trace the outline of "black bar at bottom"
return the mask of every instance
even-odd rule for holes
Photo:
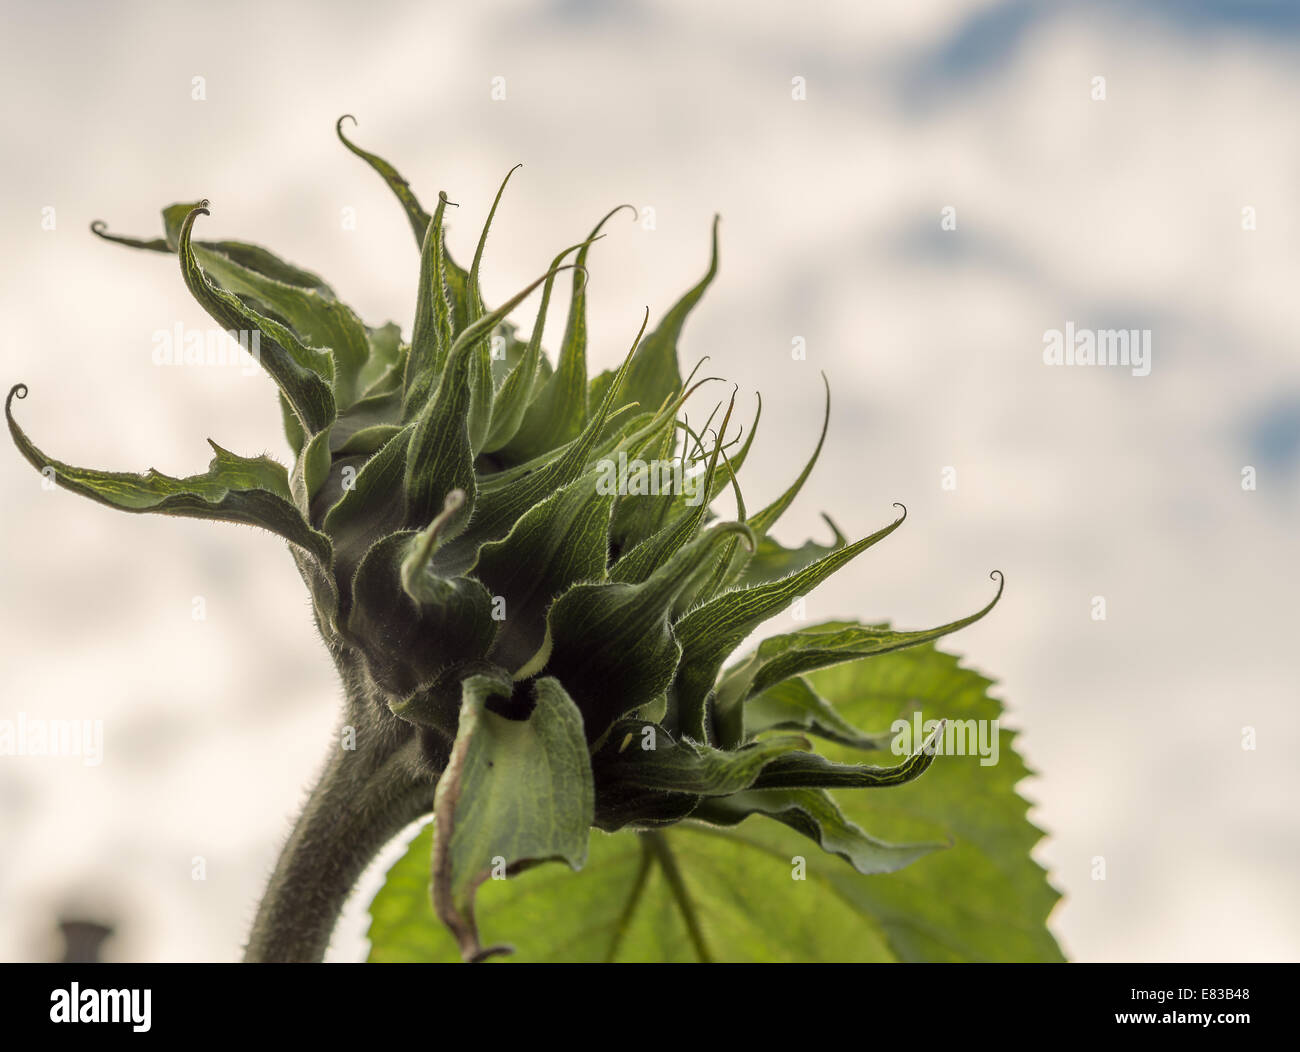
[[[128,1040],[261,1037],[278,1033],[304,1038],[438,1042],[444,1033],[489,1040],[541,1036],[606,1042],[631,1033],[652,1041],[658,1028],[675,1041],[692,1018],[688,1033],[732,1037],[748,1028],[791,1027],[813,1041],[850,1039],[858,1026],[863,1039],[878,1039],[895,1028],[916,1037],[1049,1029],[1076,1035],[1126,1031],[1202,1031],[1219,1039],[1263,1024],[1283,1028],[1294,1018],[1296,965],[1237,964],[676,966],[378,965],[9,964],[0,966],[0,1002],[5,1038],[124,1037]]]

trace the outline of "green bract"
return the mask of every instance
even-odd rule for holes
[[[207,473],[183,479],[79,469],[52,459],[29,440],[12,415],[17,384],[5,404],[10,430],[24,457],[63,486],[113,507],[256,524],[284,537],[311,592],[319,628],[347,684],[359,751],[330,761],[358,789],[326,791],[295,837],[299,848],[332,822],[374,823],[379,843],[419,814],[435,813],[431,876],[435,906],[467,958],[484,957],[474,918],[474,889],[497,870],[516,871],[548,858],[583,865],[591,830],[647,829],[692,819],[726,829],[754,814],[790,826],[864,874],[892,872],[942,844],[882,842],[846,818],[825,790],[889,788],[921,776],[934,758],[925,747],[893,767],[833,762],[815,752],[807,734],[861,750],[880,748],[887,736],[852,727],[803,678],[816,670],[926,643],[979,619],[994,605],[935,629],[905,632],[839,621],[776,635],[728,666],[735,650],[756,628],[900,526],[903,515],[861,540],[786,549],[770,533],[817,459],[770,506],[747,513],[737,477],[755,435],[729,439],[734,395],[717,428],[691,429],[680,414],[691,387],[678,371],[677,344],[684,322],[717,272],[717,223],[708,272],[647,335],[645,322],[618,369],[587,377],[585,299],[587,255],[609,215],[518,294],[491,310],[482,300],[479,277],[491,212],[468,271],[453,261],[444,244],[445,193],[430,216],[392,166],[347,141],[339,138],[384,177],[406,211],[419,249],[419,292],[408,344],[393,324],[370,328],[319,278],[250,243],[195,240],[207,201],[164,209],[164,237],[148,241],[95,232],[111,241],[177,256],[187,288],[222,329],[259,333],[261,364],[278,387],[294,466],[217,451]],[[541,350],[541,334],[557,277],[573,270],[567,326],[554,364]],[[606,486],[612,464],[667,464],[678,487]],[[320,947],[263,932],[261,957],[310,955]],[[536,289],[541,301],[526,341],[506,319]],[[303,876],[292,841],[275,879],[287,895]],[[708,505],[728,488],[735,493],[740,518],[722,522]],[[690,467],[699,498],[682,491]]]

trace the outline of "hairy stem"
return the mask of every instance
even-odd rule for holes
[[[437,774],[421,759],[419,738],[414,727],[394,717],[364,689],[349,690],[349,700],[339,740],[333,744],[319,779],[282,850],[256,914],[243,959],[247,962],[321,962],[336,922],[355,883],[380,850],[407,825],[431,811]]]

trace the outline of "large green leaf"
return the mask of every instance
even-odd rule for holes
[[[1013,749],[1013,733],[1000,729],[998,763],[985,767],[975,755],[937,756],[925,776],[900,788],[839,791],[835,798],[845,817],[890,843],[951,838],[953,846],[927,855],[898,872],[863,877],[791,829],[757,816],[726,829],[689,821],[651,834],[592,834],[587,864],[580,874],[546,865],[484,887],[476,913],[487,938],[509,939],[522,961],[1058,961],[1063,958],[1044,922],[1059,896],[1029,853],[1042,834],[1026,820],[1027,805],[1014,788],[1029,772]],[[927,719],[997,720],[1002,706],[988,695],[990,681],[927,644],[823,670],[810,677],[816,691],[853,725],[880,731],[917,710]],[[371,961],[437,961],[458,959],[455,943],[434,917],[428,898],[428,829],[395,865],[371,906]],[[831,760],[855,760],[860,754],[832,743],[825,749]],[[796,855],[806,860],[806,880],[791,879]]]

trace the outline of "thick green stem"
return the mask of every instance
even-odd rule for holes
[[[334,743],[321,775],[281,852],[256,915],[244,956],[246,962],[309,962],[322,960],[340,912],[358,879],[380,850],[407,825],[431,811],[437,774],[421,758],[417,729],[391,715],[361,691],[351,692],[340,739]]]

